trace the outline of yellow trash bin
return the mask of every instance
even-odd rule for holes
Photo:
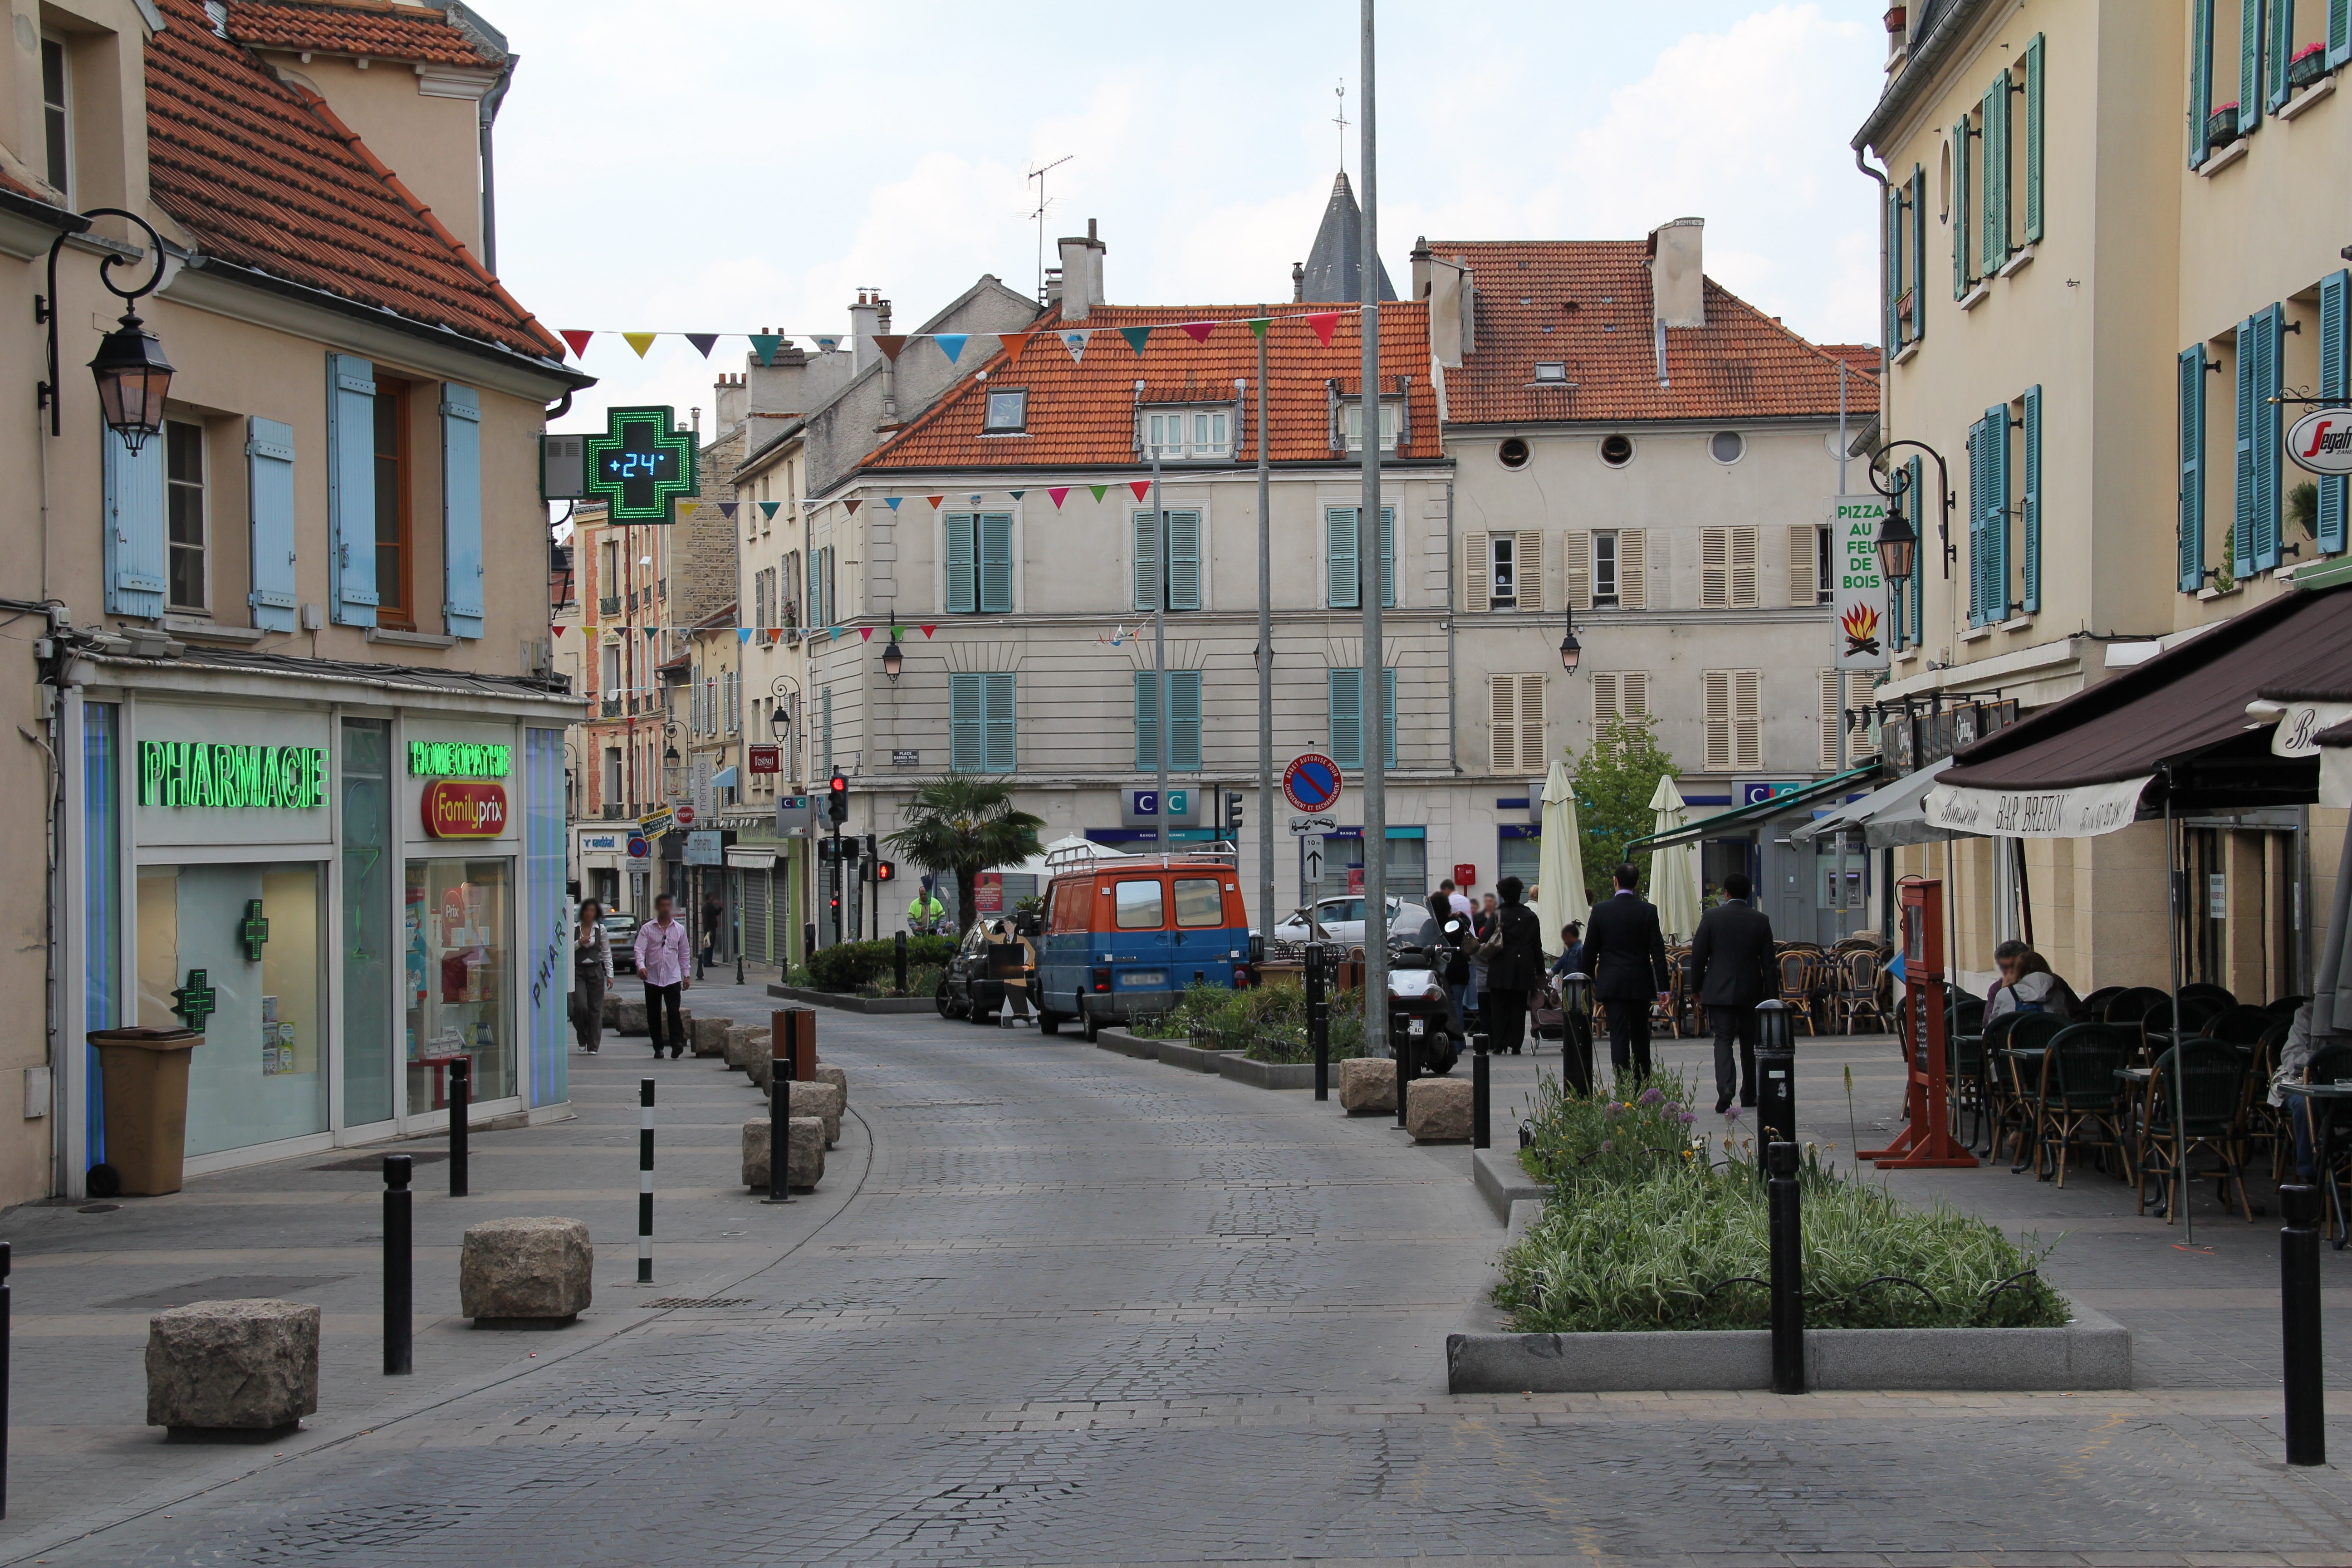
[[[132,1027],[92,1032],[86,1037],[100,1054],[106,1164],[115,1173],[121,1194],[157,1195],[182,1189],[191,1053],[206,1037],[193,1030]]]

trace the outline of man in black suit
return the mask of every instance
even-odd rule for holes
[[[1774,942],[1769,918],[1752,906],[1749,879],[1734,872],[1724,879],[1725,901],[1702,917],[1693,939],[1692,967],[1699,1001],[1707,1008],[1714,1031],[1718,1114],[1728,1110],[1736,1089],[1740,1105],[1752,1108],[1758,1104],[1756,1006],[1774,991]],[[1737,1069],[1733,1052],[1735,1037],[1738,1048]]]
[[[1629,1072],[1644,1079],[1652,1073],[1650,1016],[1653,999],[1664,1003],[1670,988],[1669,971],[1657,910],[1636,892],[1640,874],[1632,864],[1621,864],[1614,872],[1615,893],[1592,909],[1586,928],[1584,955],[1587,972],[1593,977],[1593,998],[1603,1005],[1610,1031],[1612,1067],[1621,1078]]]
[[[1529,994],[1541,983],[1543,972],[1540,921],[1522,901],[1523,885],[1517,877],[1506,877],[1496,887],[1502,901],[1488,962],[1488,993],[1492,1012],[1488,1020],[1489,1049],[1517,1054],[1522,1047]]]

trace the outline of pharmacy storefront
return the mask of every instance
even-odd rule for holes
[[[583,705],[522,682],[404,672],[289,659],[224,667],[194,655],[184,660],[91,659],[87,682],[66,692],[68,832],[62,1191],[76,1196],[105,1153],[102,1088],[88,1031],[126,1026],[198,1029],[205,1037],[191,1057],[185,1152],[189,1174],[445,1127],[450,1065],[468,1061],[478,1115],[567,1116],[563,729]]]

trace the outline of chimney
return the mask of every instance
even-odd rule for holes
[[[1042,302],[1045,307],[1058,312],[1063,294],[1062,271],[1058,266],[1045,269]]]
[[[898,421],[898,412],[895,395],[895,361],[885,359],[880,378],[882,391],[882,411],[879,427],[894,426]],[[891,325],[891,302],[877,296],[875,302],[878,310],[877,331],[886,335],[889,333]]]
[[[1108,246],[1097,237],[1097,220],[1089,218],[1087,236],[1062,237],[1057,243],[1061,265],[1061,313],[1064,320],[1085,320],[1094,305],[1107,303],[1103,289],[1103,257]]]
[[[1677,217],[1650,233],[1648,251],[1655,325],[1673,329],[1705,328],[1703,258],[1703,217]]]
[[[744,377],[721,372],[716,381],[714,405],[718,425],[721,432],[740,424],[745,417],[748,405],[748,395]]]
[[[872,340],[875,334],[886,329],[880,324],[882,310],[877,291],[860,289],[856,301],[850,309],[854,373],[860,373],[879,358],[879,353]]]
[[[1292,272],[1293,294],[1293,303],[1303,303],[1305,300],[1305,268],[1303,262],[1295,262]]]
[[[737,379],[743,391],[738,395],[740,413],[731,416],[726,412],[730,405],[723,398],[720,405],[722,425],[745,416],[791,416],[803,412],[807,404],[803,374],[809,356],[799,345],[788,341],[778,345],[768,364],[762,365],[755,353],[745,354],[745,374]]]

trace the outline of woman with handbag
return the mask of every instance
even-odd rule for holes
[[[575,984],[572,992],[572,1019],[579,1044],[585,1054],[599,1054],[605,996],[614,978],[609,939],[602,928],[604,913],[601,904],[591,898],[581,904],[578,925],[572,934],[572,954]]]

